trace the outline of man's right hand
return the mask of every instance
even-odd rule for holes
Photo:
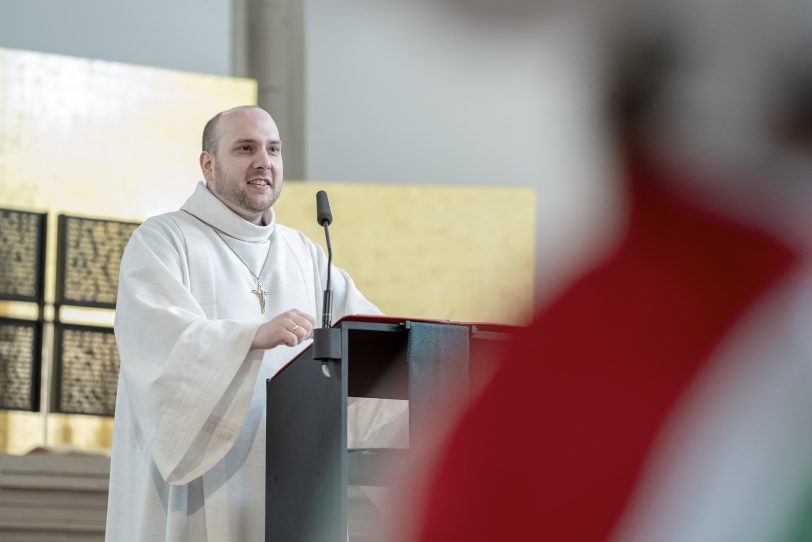
[[[312,337],[312,333],[315,326],[315,319],[310,315],[296,309],[292,309],[277,316],[260,326],[251,345],[251,349],[270,349],[280,345],[295,346]]]

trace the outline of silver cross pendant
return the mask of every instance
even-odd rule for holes
[[[262,286],[259,280],[257,278],[257,289],[250,291],[257,295],[260,305],[261,314],[264,314],[266,306],[265,297],[271,292],[263,290]]]

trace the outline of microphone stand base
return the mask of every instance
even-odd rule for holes
[[[331,361],[340,361],[342,356],[341,334],[341,329],[337,328],[318,328],[313,330],[313,359],[324,362]]]

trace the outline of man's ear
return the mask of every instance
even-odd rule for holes
[[[199,160],[200,166],[203,176],[207,182],[211,182],[213,178],[213,174],[214,160],[211,154],[206,151],[202,151]]]

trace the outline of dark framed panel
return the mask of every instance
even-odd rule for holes
[[[22,320],[7,318],[0,318],[0,410],[22,410],[35,412],[39,411],[40,396],[42,343],[42,323],[38,321]]]
[[[120,261],[125,247],[138,223],[81,217],[59,214],[58,222],[56,305],[68,305],[111,309],[115,308],[119,275]]]
[[[119,354],[112,328],[60,323],[56,322],[54,330],[54,365],[55,399],[53,411],[70,414],[84,414],[106,416],[114,416],[119,367]]]
[[[45,247],[47,224],[47,213],[41,213],[1,208],[0,213],[0,300],[26,301],[42,303],[44,299]]]

